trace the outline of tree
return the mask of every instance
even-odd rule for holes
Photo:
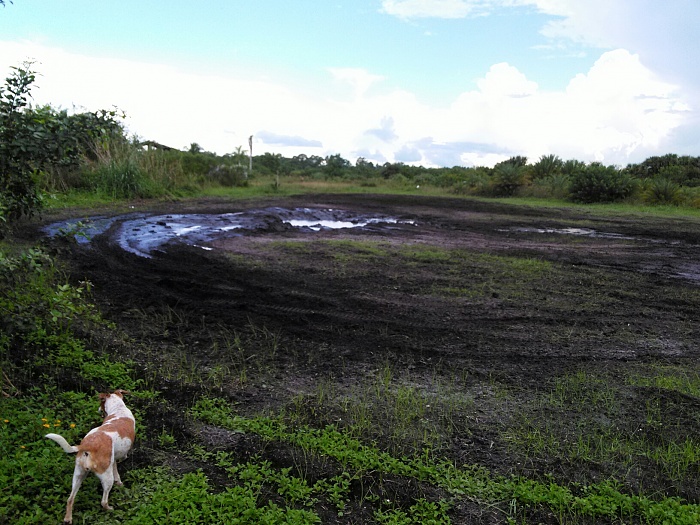
[[[518,162],[506,162],[497,164],[494,169],[494,173],[491,185],[491,189],[494,195],[499,196],[513,196],[517,190],[524,182],[525,165]]]
[[[323,171],[330,177],[339,177],[345,174],[347,170],[351,165],[349,161],[345,159],[339,154],[334,154],[336,155],[327,156],[323,167]]]
[[[13,72],[6,80],[5,86],[0,89],[0,217],[3,221],[16,219],[24,215],[32,216],[42,205],[42,196],[38,186],[38,180],[41,174],[38,168],[37,157],[41,158],[41,145],[36,134],[41,130],[37,130],[30,112],[25,111],[29,104],[31,87],[36,77],[31,68],[31,63],[24,63],[22,67],[12,67]]]
[[[386,162],[382,167],[381,172],[381,176],[386,179],[390,179],[400,174],[401,170],[402,163],[394,163]]]
[[[528,159],[524,156],[512,156],[508,160],[497,163],[494,167],[495,170],[499,165],[507,164],[514,165],[520,167],[526,167]]]
[[[376,174],[379,171],[371,161],[367,161],[364,157],[359,157],[356,161],[355,166],[355,170],[358,175],[362,177],[370,177]]]
[[[537,179],[554,176],[555,175],[560,174],[564,163],[560,157],[551,154],[541,156],[539,160],[532,166],[531,174],[533,179]]]
[[[280,174],[283,159],[281,154],[274,154],[266,151],[262,156],[256,156],[256,171],[272,175]]]
[[[562,174],[567,176],[571,176],[581,171],[585,170],[586,166],[584,162],[579,161],[575,159],[569,159],[562,164],[561,170]]]

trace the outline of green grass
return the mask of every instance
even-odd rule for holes
[[[644,406],[636,407],[636,416],[629,417],[631,408],[622,404],[631,385],[635,386],[648,384],[660,388],[672,385],[676,391],[686,390],[687,383],[656,381],[652,378],[641,379],[639,373],[630,372],[621,383],[606,373],[595,374],[580,371],[573,374],[553,379],[549,388],[522,405],[512,423],[504,432],[505,440],[516,454],[533,462],[546,458],[558,458],[573,465],[581,461],[604,466],[612,476],[624,477],[625,473],[635,469],[655,469],[659,475],[673,483],[682,483],[687,477],[699,475],[697,467],[700,456],[700,440],[686,434],[682,420],[673,422],[662,410],[661,397],[649,396]],[[559,424],[556,413],[566,413],[566,425]],[[570,423],[572,413],[575,424]]]
[[[627,384],[637,386],[653,387],[666,390],[678,392],[693,397],[700,398],[700,371],[694,370],[688,366],[672,365],[652,365],[643,370],[633,373],[626,377]]]
[[[319,381],[314,390],[309,393],[295,396],[284,409],[284,417],[295,425],[335,424],[352,437],[376,443],[383,449],[395,454],[415,454],[427,448],[434,451],[443,451],[449,449],[451,440],[458,436],[470,436],[469,420],[475,416],[477,410],[473,394],[461,388],[459,378],[447,381],[437,377],[430,378],[412,377],[404,371],[396,369],[388,361],[365,380],[349,387],[342,388],[329,378]]]
[[[296,264],[301,270],[313,266],[316,261],[332,260],[334,264],[332,271],[334,275],[360,279],[379,266],[399,284],[410,286],[413,272],[430,272],[439,275],[431,289],[415,292],[446,297],[484,300],[495,295],[505,300],[524,297],[543,279],[552,280],[561,272],[555,263],[537,258],[499,255],[477,252],[454,248],[443,248],[425,244],[393,245],[384,241],[360,240],[318,240],[312,238],[305,240],[278,241],[261,243],[258,250],[267,254],[268,259],[287,266]],[[240,257],[234,254],[227,257],[250,268],[260,267],[260,260]]]
[[[691,220],[700,218],[700,209],[693,207],[662,205],[651,205],[640,203],[580,204],[556,198],[517,197],[497,198],[455,194],[450,188],[442,188],[428,184],[421,184],[419,189],[412,183],[399,188],[393,183],[382,178],[372,179],[371,184],[366,181],[313,179],[290,177],[283,177],[279,186],[275,186],[275,177],[256,175],[250,178],[247,185],[239,187],[228,187],[211,184],[195,184],[191,183],[176,191],[167,191],[159,198],[176,199],[183,197],[212,197],[230,199],[250,199],[274,196],[287,196],[314,193],[381,194],[416,195],[454,198],[490,202],[498,202],[509,205],[536,208],[562,208],[579,210],[586,215],[595,216],[646,216],[664,218],[685,218]],[[121,199],[116,195],[88,190],[73,189],[67,192],[52,193],[46,201],[47,210],[74,208],[98,208],[106,205],[129,204],[131,199]],[[165,175],[160,175],[156,178],[162,186]]]
[[[504,204],[537,208],[563,208],[579,210],[587,214],[598,216],[644,215],[662,218],[666,217],[673,218],[679,217],[696,218],[700,217],[700,210],[696,207],[668,205],[653,205],[635,202],[596,203],[586,204],[576,203],[563,199],[552,198],[522,197],[515,196],[506,198],[471,196],[469,198],[489,202],[498,202]]]

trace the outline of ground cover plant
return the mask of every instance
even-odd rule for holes
[[[225,212],[271,206],[340,207],[412,220],[386,231],[367,229],[313,233],[287,229],[260,231],[211,243],[210,250],[175,244],[151,260],[123,252],[107,233],[77,244],[72,230],[48,242],[33,220],[16,229],[15,242],[42,248],[21,249],[8,243],[3,256],[1,448],[0,522],[43,523],[60,520],[70,486],[71,459],[42,436],[56,430],[73,442],[98,423],[95,392],[113,387],[134,390],[130,403],[139,423],[137,445],[122,467],[125,487],[113,490],[114,513],[100,510],[98,481],[87,479],[76,503],[75,519],[102,523],[697,523],[699,515],[698,414],[700,383],[694,316],[700,297],[693,254],[700,239],[700,224],[693,218],[512,205],[478,200],[391,195],[310,194],[237,200],[223,198],[156,204],[171,211]]]

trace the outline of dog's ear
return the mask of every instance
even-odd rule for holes
[[[98,413],[103,414],[105,413],[105,403],[110,394],[106,393],[100,393],[99,396],[100,401],[100,405],[98,411]]]
[[[126,394],[126,395],[130,394],[130,392],[122,389],[118,389],[113,392],[113,393],[123,398],[124,395]]]

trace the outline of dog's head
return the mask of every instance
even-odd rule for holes
[[[100,405],[98,411],[101,415],[105,415],[105,404],[107,400],[110,396],[114,395],[122,399],[123,399],[124,394],[129,394],[129,392],[122,389],[118,389],[111,393],[99,393]]]

